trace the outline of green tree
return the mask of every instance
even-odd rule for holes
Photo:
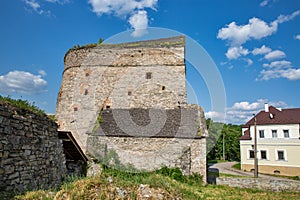
[[[239,161],[240,159],[240,150],[239,139],[242,134],[241,131],[241,126],[237,125],[218,123],[220,122],[213,122],[210,118],[209,130],[208,128],[209,133],[209,137],[207,141],[208,154],[207,157],[208,160],[219,160],[223,158],[223,149],[224,148],[225,148],[225,159],[227,160],[234,161],[232,160]],[[223,148],[223,143],[223,135],[224,137],[224,147]]]

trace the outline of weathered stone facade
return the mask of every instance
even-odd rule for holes
[[[0,196],[5,194],[7,192],[21,192],[32,189],[36,189],[47,188],[57,186],[61,183],[66,173],[65,156],[64,157],[62,142],[58,139],[57,126],[54,122],[48,119],[47,116],[41,116],[28,111],[17,108],[0,102]]]
[[[70,50],[65,56],[65,67],[63,75],[63,79],[58,97],[56,117],[58,121],[60,130],[71,131],[82,149],[92,157],[103,154],[108,148],[116,152],[123,164],[133,164],[136,168],[150,170],[163,165],[172,166],[179,166],[184,165],[188,170],[181,168],[186,174],[193,172],[205,173],[206,165],[205,138],[207,134],[203,110],[197,106],[190,106],[186,105],[185,50],[185,37],[174,37],[164,39],[118,44],[102,44],[95,47],[88,47]],[[164,161],[160,157],[156,161],[142,162],[138,161],[137,157],[141,158],[149,152],[148,158],[153,159],[159,147],[164,144],[172,146],[173,154],[168,150],[164,151],[162,156],[169,159]],[[139,143],[138,150],[134,149],[134,143]],[[120,146],[125,149],[123,153],[117,150]],[[179,157],[187,157],[180,161]],[[106,111],[112,111],[108,115]],[[193,162],[202,163],[198,165]]]

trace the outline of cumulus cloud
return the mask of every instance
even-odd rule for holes
[[[226,55],[227,58],[230,59],[236,59],[242,55],[246,55],[250,53],[249,52],[247,49],[245,49],[241,46],[237,47],[230,47],[227,52]]]
[[[296,35],[295,38],[295,39],[300,40],[300,35]]]
[[[134,30],[132,34],[133,37],[139,37],[147,33],[148,20],[147,16],[147,12],[143,10],[144,11],[139,11],[131,16],[129,20],[130,25],[134,28]]]
[[[219,122],[223,122],[224,124],[225,120],[225,113],[218,112],[214,111],[210,111],[205,113],[205,117],[208,118],[212,119],[214,121]]]
[[[262,110],[264,110],[264,104],[267,103],[277,108],[282,108],[287,107],[286,103],[282,101],[274,102],[270,102],[266,99],[258,99],[257,101],[253,102],[243,101],[234,103],[231,107],[226,108],[226,114],[225,121],[226,123],[239,124],[244,124],[253,117],[253,114],[256,114]],[[212,121],[224,122],[224,118],[225,114],[212,111],[205,113],[206,118],[210,118],[214,120]]]
[[[272,51],[266,54],[264,58],[268,60],[272,60],[277,59],[284,58],[286,55],[283,51],[277,50],[273,51]]]
[[[258,40],[270,36],[275,33],[278,29],[278,25],[285,22],[289,21],[293,19],[300,14],[300,10],[298,10],[289,15],[281,15],[277,17],[277,19],[269,23],[266,22],[258,18],[254,17],[249,19],[248,24],[240,25],[233,21],[218,31],[217,38],[223,40],[227,41],[229,46],[230,46],[226,54],[227,58],[232,59],[237,59],[241,54],[237,53],[239,48],[248,41],[253,40]],[[269,48],[264,46],[251,52],[256,55],[266,53],[271,53]],[[273,54],[280,53],[276,52],[268,56],[277,56]],[[235,49],[232,48],[235,47]],[[282,59],[282,53],[281,56]],[[269,58],[272,59],[274,58]]]
[[[272,51],[272,49],[268,47],[267,48],[264,44],[263,46],[259,48],[255,48],[252,52],[253,55],[259,55],[266,54]]]
[[[254,39],[260,39],[271,35],[275,32],[277,31],[278,23],[272,22],[270,25],[265,22],[262,20],[254,17],[250,19],[248,24],[244,25],[237,25],[236,22],[232,22],[228,25],[225,27],[220,29],[218,33],[217,38],[224,40],[228,40],[230,44],[230,46],[238,46],[243,44],[249,40]]]
[[[92,6],[92,8],[93,12],[100,16],[103,14],[112,14],[120,17],[124,17],[130,16],[128,21],[131,26],[134,30],[132,34],[133,37],[137,37],[141,36],[147,32],[146,30],[148,26],[148,18],[147,13],[145,9],[148,8],[155,10],[155,6],[157,5],[158,0],[117,0],[119,1],[113,0],[90,0],[88,1]]]
[[[42,72],[41,70],[39,75],[35,75],[28,72],[22,71],[12,71],[4,75],[0,76],[0,92],[6,93],[10,93],[31,94],[38,94],[46,91],[47,81],[46,81],[41,77],[47,74],[43,70]]]
[[[226,121],[233,123],[240,124],[244,124],[253,117],[253,114],[256,114],[262,110],[264,110],[264,107],[265,103],[269,103],[268,104],[278,108],[282,108],[287,106],[285,102],[280,101],[276,102],[270,102],[266,99],[259,99],[255,102],[246,102],[248,101],[237,102],[231,107],[227,108],[226,117]]]
[[[292,67],[292,63],[289,61],[284,60],[280,61],[276,61],[272,62],[269,64],[263,64],[264,69],[261,71],[257,80],[262,80],[266,81],[272,79],[281,78],[285,78],[289,80],[300,80],[300,68],[296,69]]]

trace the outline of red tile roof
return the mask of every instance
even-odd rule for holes
[[[248,128],[245,132],[244,130],[244,134],[238,139],[241,140],[251,140],[252,138],[250,136],[250,132]]]
[[[269,112],[261,111],[256,115],[256,121],[257,125],[261,125],[278,124],[300,124],[300,108],[286,109],[282,109],[281,111],[272,106],[269,106]],[[249,125],[254,125],[254,117],[248,121],[243,127],[245,128],[251,126]]]
[[[300,108],[286,109],[284,109],[280,110],[272,106],[269,106],[269,112],[261,111],[254,117],[249,120],[243,127],[244,128],[248,128],[244,133],[244,135],[239,139],[242,140],[251,140],[250,133],[249,129],[251,125],[254,125],[254,120],[256,116],[256,124],[259,125],[283,124],[300,124]]]

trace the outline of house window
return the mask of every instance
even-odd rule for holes
[[[264,138],[266,136],[264,134],[264,130],[259,130],[259,136],[260,138]]]
[[[277,138],[278,137],[277,134],[277,130],[272,130],[272,138]]]
[[[84,95],[88,95],[88,89],[85,89]]]
[[[151,72],[147,72],[146,75],[146,79],[151,79],[152,77],[152,73]]]
[[[79,108],[75,107],[73,109],[75,112],[79,110],[77,109]]]
[[[262,150],[260,151],[261,155],[261,159],[265,159],[266,161],[267,157],[267,151],[266,150]]]
[[[249,150],[249,159],[253,159],[254,157],[254,150]]]
[[[132,95],[132,91],[128,91],[128,96],[131,96]]]
[[[283,130],[284,134],[284,138],[289,138],[289,130]]]
[[[286,160],[285,157],[285,151],[283,150],[277,150],[277,160]]]

